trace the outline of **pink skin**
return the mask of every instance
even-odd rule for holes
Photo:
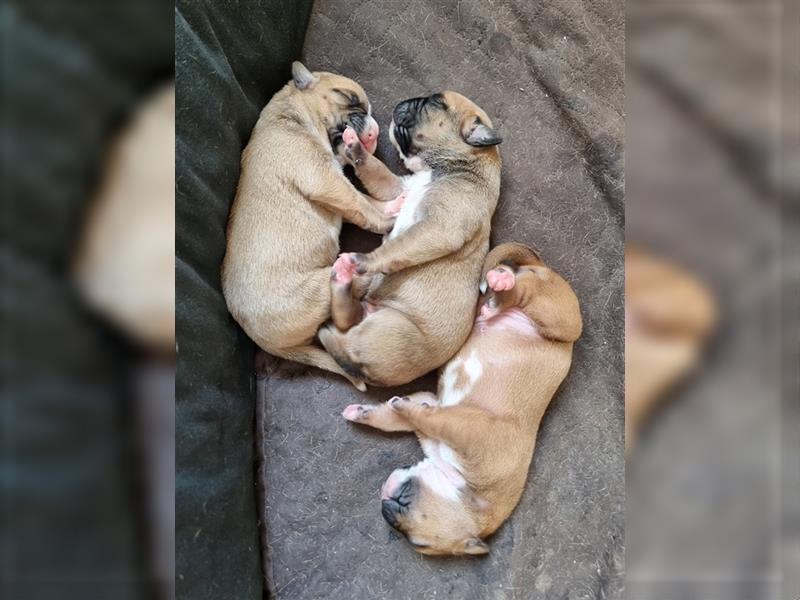
[[[350,253],[343,253],[338,257],[333,266],[333,278],[339,283],[346,284],[351,282],[356,272],[356,264],[352,259]]]
[[[486,275],[486,280],[489,288],[496,292],[504,291],[512,289],[515,284],[515,276],[511,270],[503,266],[499,266],[491,270]],[[495,307],[491,307],[487,301],[480,308],[480,319],[485,321],[491,319],[499,314],[499,309]]]
[[[389,216],[395,216],[399,214],[405,202],[407,197],[406,192],[402,192],[399,196],[397,196],[394,200],[387,203],[385,209],[385,214]]]
[[[497,291],[503,291],[513,289],[515,282],[515,278],[513,273],[505,267],[499,266],[487,273],[486,277],[487,283],[492,290]]]
[[[394,493],[405,480],[402,473],[404,469],[397,469],[390,474],[390,475],[381,487],[380,496],[382,500],[392,498]]]
[[[365,414],[370,411],[370,407],[364,405],[356,404],[349,405],[343,410],[342,415],[346,420],[351,421],[356,421],[360,419]]]
[[[361,136],[357,135],[355,129],[349,126],[347,126],[342,134],[342,139],[346,146],[351,149],[356,142],[360,142],[364,148],[368,153],[373,154],[377,146],[379,127],[373,118]]]

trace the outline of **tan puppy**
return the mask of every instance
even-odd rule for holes
[[[488,254],[484,268],[486,294],[481,298],[480,310],[468,341],[443,370],[436,395],[420,392],[404,398],[395,397],[381,406],[349,405],[342,414],[346,419],[388,431],[411,431],[417,434],[426,458],[415,466],[394,470],[381,490],[383,515],[389,523],[404,533],[419,552],[430,554],[485,554],[489,548],[482,539],[492,533],[507,519],[521,497],[533,455],[538,426],[548,404],[570,369],[573,343],[580,335],[582,324],[578,301],[568,283],[543,263],[532,250],[519,244],[502,244]]]
[[[334,265],[332,284],[334,325],[320,330],[320,341],[336,360],[352,377],[377,385],[391,386],[406,383],[443,364],[459,349],[470,332],[481,266],[489,245],[490,223],[499,195],[501,162],[497,146],[501,140],[484,111],[466,98],[452,91],[430,96],[402,101],[394,110],[390,136],[412,174],[402,179],[392,174],[381,162],[365,153],[351,135],[347,141],[349,154],[358,176],[370,194],[386,202],[401,197],[389,205],[395,208],[402,205],[394,227],[381,246],[367,255],[345,254]],[[355,274],[368,276],[366,282],[352,279]]]
[[[114,144],[97,196],[92,204],[74,264],[74,274],[78,289],[89,305],[146,348],[166,356],[174,355],[175,348],[175,89],[173,81],[158,91],[140,107]]]
[[[656,257],[631,244],[626,244],[625,255],[625,411],[626,453],[633,448],[637,434],[644,421],[668,390],[690,373],[698,363],[705,341],[712,331],[717,319],[716,303],[708,289],[690,274],[665,260]]]
[[[342,218],[373,232],[386,233],[394,222],[379,203],[357,191],[342,172],[343,154],[341,135],[348,125],[355,129],[362,145],[371,153],[377,144],[378,126],[370,113],[370,105],[362,88],[355,81],[330,73],[310,72],[301,63],[293,63],[293,78],[264,108],[243,153],[238,191],[230,214],[227,233],[227,250],[222,267],[222,288],[231,314],[247,333],[262,349],[277,356],[342,374],[363,390],[364,385],[346,374],[327,352],[312,343],[320,325],[330,317],[330,268],[337,256]]]

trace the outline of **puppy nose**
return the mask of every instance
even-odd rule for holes
[[[391,526],[396,527],[397,521],[397,515],[400,510],[400,505],[395,499],[388,499],[382,501],[381,513],[384,518]]]

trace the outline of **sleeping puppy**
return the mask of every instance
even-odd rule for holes
[[[229,311],[253,341],[270,354],[341,374],[363,390],[364,384],[346,373],[327,352],[313,343],[318,327],[330,317],[330,270],[339,250],[339,235],[343,219],[374,232],[385,233],[391,229],[394,219],[384,212],[385,205],[357,191],[343,173],[342,131],[351,126],[367,153],[373,152],[377,143],[378,125],[372,117],[367,95],[355,81],[330,73],[312,72],[297,61],[292,66],[293,79],[269,101],[262,112],[242,155],[240,181],[228,221],[226,253],[222,267],[222,287]]]
[[[403,532],[418,551],[427,554],[487,554],[488,546],[482,539],[494,532],[508,517],[521,497],[532,459],[539,423],[548,405],[570,368],[573,343],[581,334],[582,324],[578,300],[567,282],[545,265],[533,251],[521,244],[498,245],[486,258],[479,311],[468,341],[442,371],[436,395],[424,392],[401,398],[395,397],[380,406],[349,405],[342,414],[348,420],[384,430],[414,432],[418,437],[426,458],[415,466],[394,470],[381,489],[382,515],[393,526]]]
[[[367,192],[400,211],[393,229],[380,247],[368,254],[343,254],[334,264],[331,286],[333,324],[320,330],[320,342],[351,377],[376,385],[388,386],[406,383],[443,364],[459,349],[469,334],[483,258],[488,250],[490,223],[499,195],[501,162],[497,145],[501,140],[484,111],[464,96],[450,91],[400,102],[395,108],[389,136],[412,174],[400,179],[361,147],[360,141],[347,130],[345,134],[346,152]]]

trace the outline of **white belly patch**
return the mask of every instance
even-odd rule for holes
[[[483,372],[483,367],[474,349],[466,359],[459,357],[451,361],[447,366],[442,376],[442,389],[440,400],[442,406],[451,406],[460,403],[472,389]]]
[[[393,228],[389,235],[389,239],[395,238],[398,234],[407,229],[416,222],[415,214],[420,203],[424,196],[431,179],[432,171],[426,170],[407,176],[402,179],[404,193],[406,194],[406,199],[398,215]]]

